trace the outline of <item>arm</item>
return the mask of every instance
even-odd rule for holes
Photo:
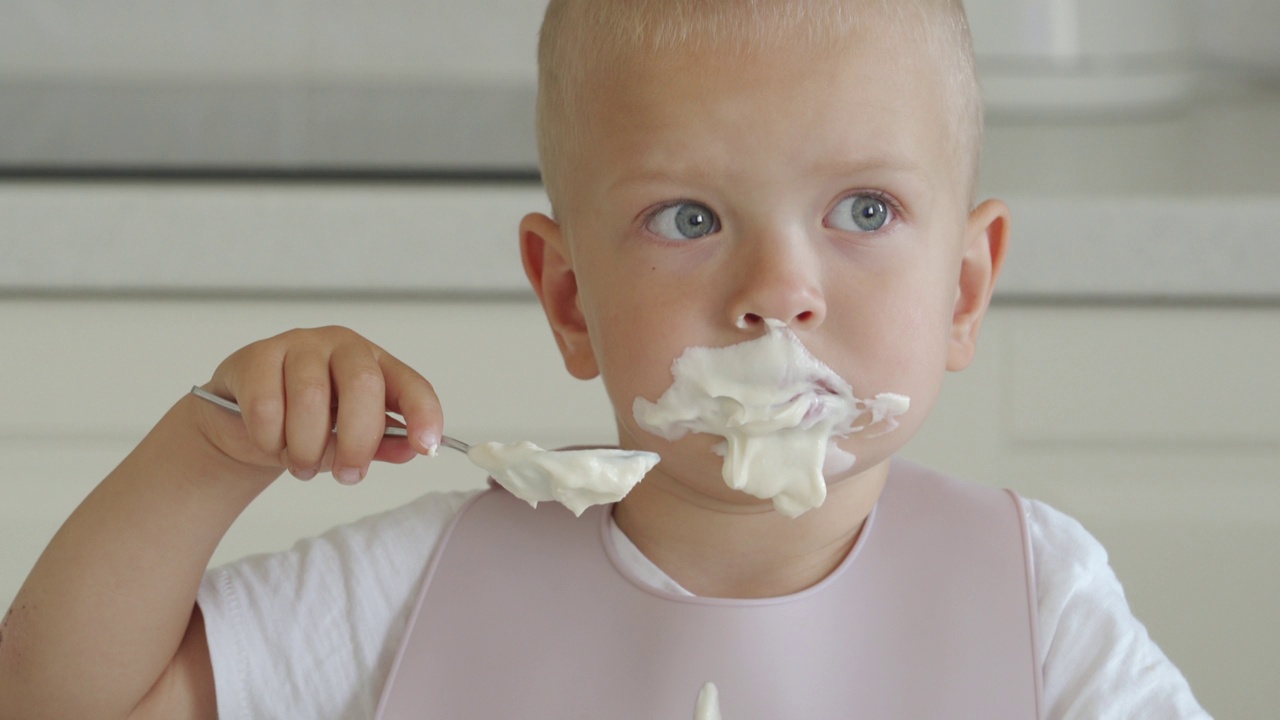
[[[240,512],[287,467],[303,478],[338,467],[360,478],[372,460],[405,461],[433,445],[441,424],[439,404],[427,381],[374,345],[348,330],[328,328],[287,333],[246,347],[223,362],[206,388],[223,396],[236,398],[246,410],[244,421],[193,397],[183,397],[116,469],[82,503],[53,538],[16,597],[0,637],[0,718],[215,717],[213,686],[202,620],[194,601],[202,574],[219,540]],[[381,438],[387,408],[404,414],[414,441]],[[338,434],[331,435],[330,403],[338,394],[344,398],[337,412]]]

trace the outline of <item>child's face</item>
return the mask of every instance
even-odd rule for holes
[[[688,346],[726,346],[763,335],[763,317],[785,320],[811,352],[849,381],[859,398],[892,391],[912,398],[900,429],[879,438],[842,440],[841,447],[859,457],[853,474],[883,462],[915,432],[936,398],[945,369],[965,366],[989,288],[967,289],[962,269],[986,251],[987,215],[970,215],[963,171],[955,163],[942,81],[926,59],[917,60],[889,39],[850,43],[835,53],[768,52],[730,59],[712,53],[631,63],[621,81],[592,89],[584,149],[566,186],[572,198],[558,228],[545,218],[525,222],[525,251],[537,256],[541,236],[547,240],[535,279],[572,373],[585,377],[601,372],[617,415],[621,446],[658,451],[664,460],[655,472],[719,501],[769,505],[728,489],[720,480],[720,459],[709,451],[719,438],[694,434],[672,444],[641,430],[631,412],[636,396],[654,400],[672,383],[671,364]]]

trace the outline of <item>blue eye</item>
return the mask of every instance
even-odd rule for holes
[[[696,239],[710,234],[719,230],[719,223],[714,213],[704,205],[691,202],[683,202],[663,208],[649,218],[646,224],[646,229],[666,239],[679,241]]]
[[[866,233],[878,231],[887,225],[894,217],[893,212],[885,201],[874,195],[861,194],[848,197],[840,201],[827,217],[826,221],[829,226],[845,231]]]

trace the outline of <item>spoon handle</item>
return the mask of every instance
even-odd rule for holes
[[[471,445],[462,441],[456,439],[446,435],[441,437],[441,445],[466,454],[471,450]]]
[[[204,400],[208,401],[237,414],[241,414],[241,409],[238,404],[209,392],[197,386],[193,386],[191,390],[192,394]],[[451,437],[443,436],[441,440],[442,445],[466,454],[470,449],[470,445]],[[384,436],[407,437],[407,428],[387,425],[384,430]]]

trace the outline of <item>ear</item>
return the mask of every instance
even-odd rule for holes
[[[581,308],[576,277],[561,228],[553,219],[538,212],[524,216],[520,224],[520,246],[525,272],[542,305],[569,373],[579,379],[591,379],[600,374]]]
[[[980,325],[988,309],[995,283],[1004,259],[1009,234],[1010,212],[1006,204],[998,200],[987,200],[971,212],[967,225],[952,323],[947,365],[947,369],[953,371],[962,370],[969,365],[975,354]]]

